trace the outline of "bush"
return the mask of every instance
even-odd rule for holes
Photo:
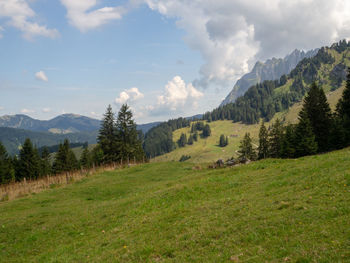
[[[191,156],[187,155],[182,155],[179,161],[179,162],[183,162],[191,158]]]

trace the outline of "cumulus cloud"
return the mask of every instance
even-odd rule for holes
[[[42,111],[43,113],[47,113],[51,112],[51,108],[43,108]]]
[[[38,71],[40,72],[35,73],[35,78],[38,80],[47,82],[48,80],[47,76],[46,75],[43,71]]]
[[[126,103],[130,101],[135,101],[140,99],[144,97],[144,95],[137,89],[139,88],[134,87],[127,90],[122,91],[119,95],[120,96],[116,98],[115,101],[118,104],[122,104]]]
[[[190,105],[192,107],[196,107],[198,99],[202,97],[204,93],[202,93],[195,88],[193,86],[191,83],[187,84],[182,79],[180,76],[176,76],[171,80],[169,81],[165,87],[165,91],[163,95],[158,96],[158,106],[164,106],[168,108],[173,111],[175,111],[182,107]]]
[[[33,110],[24,108],[24,109],[21,110],[21,113],[28,114],[28,113],[32,113],[36,112]]]
[[[90,11],[93,8],[97,5],[97,0],[61,0],[61,3],[66,7],[67,11],[67,17],[71,25],[77,28],[82,32],[85,32],[89,30],[94,29],[103,25],[111,21],[121,19],[123,14],[126,12],[126,8],[121,6],[113,7],[104,7]]]
[[[228,85],[233,86],[232,82],[251,69],[257,59],[264,60],[273,56],[282,57],[297,48],[306,50],[330,44],[340,39],[350,37],[350,2],[346,0],[298,0],[294,1],[274,0],[219,0],[215,1],[209,0],[194,1],[180,0],[145,0],[146,4],[152,9],[167,17],[175,18],[178,27],[184,29],[187,33],[184,40],[191,48],[199,51],[205,61],[199,70],[200,78],[194,81],[194,85],[205,87],[209,84],[215,84],[224,86]]]
[[[2,0],[0,3],[0,18],[8,19],[7,24],[16,28],[22,31],[23,35],[26,39],[31,39],[35,36],[42,36],[52,38],[56,38],[59,34],[57,30],[48,28],[44,25],[40,25],[32,20],[36,17],[35,13],[29,6],[26,0]]]

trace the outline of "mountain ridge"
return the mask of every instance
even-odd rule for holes
[[[319,49],[315,49],[306,51],[296,49],[290,53],[283,58],[275,58],[267,59],[265,62],[257,61],[252,70],[248,73],[242,76],[235,84],[231,91],[221,103],[220,106],[235,102],[237,98],[241,96],[252,86],[263,81],[268,80],[272,80],[279,79],[283,75],[289,74],[296,66],[302,59],[312,57],[316,55]]]

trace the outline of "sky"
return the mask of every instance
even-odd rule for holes
[[[263,61],[273,57],[283,57],[297,48],[307,50],[331,44],[342,39],[350,37],[350,1],[343,0],[170,0],[0,0],[0,115],[11,114],[26,114],[37,119],[49,119],[63,113],[74,113],[100,119],[109,103],[116,112],[124,102],[130,105],[138,124],[203,113],[217,107],[232,88],[238,78],[251,70],[257,60]]]

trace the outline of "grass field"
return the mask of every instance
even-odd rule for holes
[[[232,121],[217,121],[209,123],[213,135],[205,139],[200,138],[199,140],[192,145],[186,145],[186,147],[178,148],[171,152],[152,159],[151,162],[178,161],[182,155],[190,155],[191,157],[188,162],[200,163],[217,161],[220,158],[225,160],[231,157],[238,157],[237,151],[239,150],[239,145],[246,132],[250,132],[255,148],[258,144],[258,136],[260,124],[252,125],[247,125],[240,123],[232,123]],[[271,121],[265,125],[268,127],[278,118],[285,121],[285,123],[296,123],[298,120],[298,114],[302,107],[302,102],[293,105],[288,111],[277,113]],[[327,97],[332,110],[335,110],[336,105],[342,94],[344,87],[342,87],[334,91],[327,93]],[[190,134],[190,128],[183,128],[173,132],[173,139],[175,143],[179,140],[181,133],[185,133],[189,138]],[[219,140],[221,133],[229,137],[229,145],[225,147],[219,147]],[[237,135],[234,137],[230,137],[230,135]]]
[[[293,160],[265,160],[238,167],[214,170],[210,169],[193,170],[193,164],[173,162],[148,164],[131,168],[102,173],[64,187],[51,189],[22,199],[0,203],[0,262],[7,262],[350,262],[350,148],[332,153]]]

